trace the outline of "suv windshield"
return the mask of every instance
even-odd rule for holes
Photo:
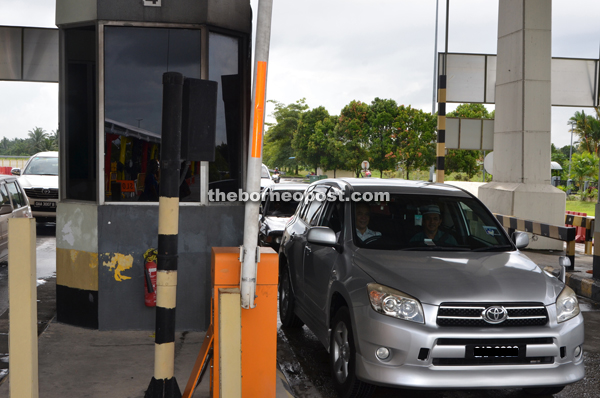
[[[261,178],[265,178],[270,179],[270,174],[268,168],[264,165],[262,165],[261,170]]]
[[[300,191],[270,191],[270,199],[266,213],[267,216],[284,217],[291,217],[295,212],[298,206],[299,202],[293,199],[294,195]]]
[[[513,245],[501,230],[501,226],[493,216],[476,200],[467,198],[398,194],[390,194],[389,201],[375,202],[361,202],[353,203],[355,242],[360,247],[389,250],[413,250],[476,251],[513,250]]]
[[[22,175],[51,175],[58,176],[58,157],[37,157],[32,159],[24,171]]]

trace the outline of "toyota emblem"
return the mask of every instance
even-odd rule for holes
[[[51,190],[49,189],[42,189],[42,193],[46,195],[47,195],[51,194]]]
[[[500,306],[492,306],[487,308],[482,312],[482,316],[484,320],[488,323],[493,324],[498,324],[504,322],[508,317],[508,312],[504,307]]]

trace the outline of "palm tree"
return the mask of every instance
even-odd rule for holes
[[[44,142],[47,137],[47,133],[41,127],[36,127],[28,132],[29,138],[31,142],[31,146],[34,152],[38,152],[43,151],[45,146],[45,142]]]
[[[581,112],[576,111],[574,115],[570,118],[568,123],[572,125],[572,132],[576,133],[580,138],[578,142],[580,150],[598,154],[600,143],[600,120],[591,115],[586,115],[583,109]],[[600,115],[600,110],[596,109],[597,115]]]

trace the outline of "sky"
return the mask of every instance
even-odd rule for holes
[[[392,99],[399,103],[431,112],[433,97],[436,0],[326,0],[305,0],[301,1],[273,0],[267,88],[267,99],[290,105],[303,97],[311,108],[322,106],[335,116],[352,100],[370,103],[375,98]],[[25,138],[35,126],[50,132],[58,128],[58,84],[52,83],[0,82],[0,137]],[[600,46],[600,0],[553,0],[552,57],[591,58],[598,59]],[[495,54],[497,45],[498,0],[450,0],[448,52]],[[0,0],[0,26],[54,27],[55,12],[53,0]],[[552,107],[552,141],[558,148],[570,144],[568,119],[583,108]],[[446,1],[440,0],[437,43],[439,52],[444,52]],[[447,112],[453,110],[457,104],[448,104]],[[255,11],[259,0],[250,0]],[[585,113],[592,113],[594,109],[584,108]],[[273,112],[270,104],[266,114]]]

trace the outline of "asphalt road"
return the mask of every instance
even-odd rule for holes
[[[336,398],[330,379],[327,353],[310,330],[305,327],[298,330],[278,330],[278,362],[292,389],[296,398]],[[585,329],[584,360],[586,368],[586,379],[565,388],[553,397],[588,398],[600,397],[600,306],[584,298],[579,297],[585,320]],[[38,224],[36,245],[38,290],[38,333],[42,332],[54,316],[56,311],[55,294],[55,224]],[[528,397],[520,390],[448,390],[420,391],[385,388],[379,388],[373,397],[434,398],[453,398],[498,397],[509,398]],[[6,264],[0,264],[0,385],[6,376],[6,370],[8,366],[8,272]]]
[[[312,332],[305,326],[301,329],[278,329],[278,362],[292,389],[296,398],[333,398],[337,397],[330,379],[330,375],[327,352]],[[600,397],[600,306],[584,298],[579,297],[585,321],[584,361],[586,368],[586,376],[582,381],[568,386],[560,393],[553,395],[558,398],[591,398]],[[519,389],[495,390],[410,390],[378,387],[373,397],[380,398],[402,397],[407,398],[517,398],[531,397]]]

